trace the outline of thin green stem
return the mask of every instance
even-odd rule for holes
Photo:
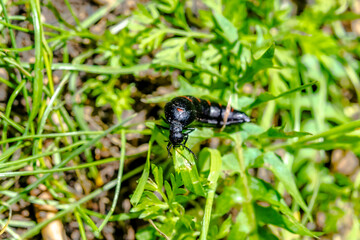
[[[218,179],[220,175],[222,162],[221,160],[221,156],[218,150],[214,149],[208,149],[208,151],[210,155],[210,173],[208,177],[209,185],[209,190],[207,191],[205,208],[204,213],[200,238],[200,240],[206,240],[208,236],[208,231],[210,224],[214,198],[215,198],[215,194],[217,186]]]
[[[70,136],[92,135],[97,135],[102,134],[105,132],[103,131],[79,131],[77,132],[72,132],[60,133],[56,133],[37,135],[29,135],[11,138],[4,141],[0,141],[0,144],[14,142],[16,142],[29,139],[49,138],[65,137]]]
[[[13,127],[21,133],[24,133],[25,130],[24,127],[23,127],[11,119],[7,117],[2,113],[0,111],[0,118],[1,118],[9,125]],[[3,134],[3,138],[4,140],[0,142],[6,142],[6,134],[4,132],[5,127],[4,125]],[[5,126],[5,123],[4,124]]]
[[[189,37],[194,38],[206,38],[211,39],[215,37],[214,34],[205,33],[199,32],[190,31],[186,31],[178,29],[170,28],[166,28],[165,31],[168,34],[172,34]]]
[[[73,10],[73,9],[70,4],[68,0],[64,0],[65,3],[68,9],[75,21],[78,27],[79,26],[81,25],[81,24],[79,20]]]
[[[101,74],[131,74],[146,70],[150,68],[150,64],[141,64],[129,67],[115,67],[103,66],[91,65],[68,63],[55,63],[53,64],[52,65],[52,69],[55,70],[59,70],[80,71]]]
[[[16,88],[10,97],[6,107],[5,115],[0,114],[2,115],[0,116],[6,120],[3,125],[2,137],[2,141],[6,140],[7,136],[7,132],[8,124],[9,122],[12,126],[16,126],[17,124],[14,125],[15,122],[14,122],[9,119],[13,103],[15,100],[15,99],[20,92],[24,86],[26,82],[24,79]],[[22,128],[14,127],[17,129],[21,132],[25,131],[21,129]],[[5,149],[5,146],[3,146],[3,149]]]
[[[1,5],[3,14],[6,22],[1,23],[5,25],[11,25],[10,22],[7,12],[7,10],[3,0],[0,1]],[[9,32],[12,45],[12,47],[16,48],[16,41],[13,29],[11,28],[9,28]]]
[[[27,77],[29,78],[32,77],[30,73],[24,68],[22,63],[18,62],[20,61],[13,58],[7,57],[3,57],[2,60],[7,63],[7,64],[12,65],[15,67],[23,74]],[[5,55],[3,52],[2,55]]]
[[[9,87],[14,89],[15,87],[16,89],[16,85],[12,83],[6,79],[5,79],[1,77],[0,78],[0,82],[5,84]],[[1,52],[1,48],[0,50]]]
[[[55,169],[39,170],[26,171],[10,172],[0,173],[0,177],[4,178],[7,177],[24,176],[35,175],[52,173],[69,171],[78,169],[87,168],[92,167],[90,166],[95,166],[107,163],[116,161],[118,159],[114,158],[107,158],[109,159],[99,160],[94,162],[88,163],[83,164],[70,167],[58,168]]]
[[[0,24],[1,24],[9,28],[10,29],[12,29],[20,31],[27,33],[31,33],[32,31],[26,28],[24,28],[8,23],[4,21],[0,20]],[[10,35],[12,31],[13,32],[12,30],[10,33]]]
[[[0,48],[0,51],[7,52],[20,52],[29,51],[35,48],[33,47],[35,46],[31,45],[29,46],[28,46],[20,48]]]
[[[54,94],[51,98],[41,118],[38,129],[37,134],[41,134],[42,133],[45,126],[46,121],[50,113],[54,107],[53,106],[54,103],[57,98],[61,92],[68,80],[68,78],[64,78],[60,83]],[[37,152],[38,148],[42,145],[41,140],[42,139],[38,139],[34,141],[33,150],[33,154],[37,154]]]
[[[35,76],[33,80],[33,88],[32,107],[24,135],[27,135],[28,129],[31,129],[32,133],[34,131],[33,126],[33,121],[38,113],[42,100],[43,76],[42,69],[43,71],[42,40],[42,29],[41,20],[40,5],[39,0],[30,0],[30,4],[32,13],[32,19],[34,27],[35,49],[35,59],[34,72]]]
[[[58,149],[51,151],[47,151],[43,153],[36,155],[35,155],[21,159],[20,159],[13,161],[4,163],[0,163],[0,168],[4,168],[9,166],[16,165],[29,162],[29,161],[38,159],[39,158],[46,156],[49,156],[56,153],[61,153],[70,150],[79,146],[87,142],[85,141],[80,141],[71,145]],[[1,169],[0,171],[2,171]]]
[[[104,220],[101,224],[98,229],[98,233],[100,234],[100,233],[107,223],[112,215],[114,211],[117,204],[120,193],[121,184],[122,180],[124,164],[125,160],[126,138],[124,129],[122,129],[121,132],[121,154],[119,164],[119,169],[118,173],[116,189],[115,190],[115,194],[110,211],[109,212]]]
[[[74,212],[74,215],[79,226],[78,228],[79,228],[81,238],[84,240],[88,239],[86,238],[86,234],[84,226],[82,220],[78,211],[77,210],[76,211],[77,207]]]

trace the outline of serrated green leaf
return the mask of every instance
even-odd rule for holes
[[[285,125],[280,127],[271,127],[265,132],[259,135],[260,138],[286,138],[284,139],[290,138],[301,137],[309,135],[312,133],[294,131],[286,132],[284,130]]]
[[[156,54],[154,61],[154,63],[160,64],[163,63],[167,64],[170,62],[169,61],[177,63],[185,63],[186,61],[184,54],[184,46],[186,43],[188,39],[187,37],[177,37],[175,38],[171,38],[163,42],[162,46],[162,50]]]
[[[152,169],[152,172],[154,176],[155,181],[157,185],[157,189],[160,190],[162,190],[163,184],[163,171],[161,167],[157,167],[157,166],[153,164],[151,165]]]
[[[139,218],[142,219],[149,217],[152,215],[159,215],[159,212],[162,210],[164,210],[158,205],[154,206],[149,206],[145,209],[144,210],[140,215]]]
[[[148,181],[147,181],[144,189],[146,190],[153,191],[159,190],[158,189],[157,184],[153,181],[151,180],[153,179],[148,179]]]
[[[139,45],[139,49],[149,51],[159,48],[166,34],[166,30],[164,29],[153,29],[147,34],[143,34]]]

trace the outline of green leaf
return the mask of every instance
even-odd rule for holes
[[[253,49],[253,58],[257,61],[261,59],[271,59],[274,57],[275,51],[275,43],[272,41],[265,41],[264,44],[259,47],[255,46]]]
[[[131,212],[141,212],[139,218],[146,218],[152,215],[158,215],[162,213],[162,211],[166,210],[170,207],[165,203],[163,202],[152,192],[148,191],[144,191],[140,203],[135,206],[131,209]]]
[[[251,227],[252,223],[250,223],[248,218],[244,211],[240,211],[236,218],[235,224],[232,225],[228,238],[228,240],[240,240],[247,239],[248,236],[251,231]]]
[[[301,144],[297,144],[295,147],[299,149],[304,148],[310,148],[315,149],[322,150],[343,149],[347,149],[352,151],[356,154],[360,154],[360,147],[358,143],[360,142],[360,137],[356,136],[338,136],[337,138],[333,139],[325,139],[321,142],[314,142]]]
[[[277,96],[273,96],[272,94],[266,92],[259,95],[255,101],[247,107],[244,109],[251,109],[263,103],[280,98],[285,96],[302,90],[313,85],[318,84],[319,83],[315,81],[290,90],[282,93]]]
[[[166,29],[151,29],[148,34],[144,33],[145,34],[142,34],[141,40],[139,45],[139,49],[145,51],[143,52],[151,51],[160,47],[163,40],[166,34]]]
[[[145,187],[146,184],[149,177],[150,171],[150,163],[151,147],[153,143],[154,139],[152,137],[149,142],[149,147],[146,161],[142,175],[135,190],[133,195],[130,200],[131,204],[134,206],[136,206],[139,202],[144,191]]]
[[[242,129],[250,136],[256,136],[256,137],[266,131],[260,126],[252,123],[245,123],[243,124],[242,125]]]
[[[222,162],[223,162],[222,166],[222,170],[228,172],[233,173],[240,172],[240,167],[238,162],[234,153],[230,153],[223,156],[222,157]]]
[[[259,227],[258,229],[259,239],[262,240],[279,240],[279,239],[276,235],[272,234],[270,230],[267,228],[263,227]]]
[[[152,169],[152,172],[154,176],[155,181],[157,185],[157,188],[160,190],[162,190],[163,186],[163,171],[161,167],[157,167],[157,166],[153,164],[151,165]]]
[[[289,208],[282,197],[281,196],[271,185],[260,179],[255,178],[251,176],[251,193],[253,197],[254,200],[261,201],[265,201],[271,204],[271,207],[276,207],[280,212],[286,216],[289,221],[290,222],[298,229],[302,229],[302,231],[306,232],[310,235],[314,234],[310,231],[304,226],[299,222],[295,218],[293,213]]]
[[[310,133],[304,132],[293,131],[287,132],[284,131],[285,126],[280,126],[282,127],[271,127],[265,132],[259,135],[260,138],[286,138],[284,139],[290,138],[301,137],[309,135],[311,135]]]
[[[157,235],[155,234],[157,233],[155,229],[151,226],[147,226],[149,227],[141,228],[135,233],[136,239],[147,240],[151,240],[156,239]]]
[[[245,162],[246,169],[253,168],[257,168],[262,166],[263,164],[263,158],[259,157],[263,154],[262,153],[259,149],[255,148],[245,148],[243,154],[243,155]],[[222,165],[223,171],[231,172],[230,173],[232,174],[238,172],[240,172],[240,167],[238,162],[234,153],[230,153],[228,154],[227,154],[222,157],[223,161],[223,167]]]
[[[269,152],[264,154],[263,159],[264,157],[264,166],[273,172],[274,174],[280,181],[288,192],[300,206],[305,212],[309,213],[309,210],[298,189],[295,182],[294,178],[292,174],[285,164],[272,152]]]
[[[194,159],[193,155],[186,149],[185,148],[181,149],[183,147],[178,147],[174,149],[173,160],[174,158],[174,167],[176,172],[181,175],[183,181],[186,188],[190,191],[200,196],[205,196],[205,192],[203,188],[201,179],[199,176]]]
[[[186,62],[185,56],[184,53],[184,47],[188,39],[187,37],[175,37],[167,40],[163,42],[161,51],[157,53],[153,62],[159,64],[163,63],[168,64],[168,61],[183,63]]]
[[[219,229],[219,231],[216,236],[216,239],[222,239],[226,237],[230,231],[230,229],[232,225],[232,221],[231,217],[233,216],[229,215],[227,219],[222,223]]]
[[[238,35],[237,30],[231,22],[225,17],[220,13],[216,11],[214,11],[213,14],[215,18],[217,23],[222,31],[221,34],[229,43],[233,43],[238,39]]]
[[[166,194],[168,198],[169,202],[174,201],[174,194],[172,189],[168,181],[165,181],[164,184]]]
[[[260,157],[262,153],[261,152],[259,149],[255,148],[246,148],[243,153],[246,168],[256,168],[262,166],[263,162],[263,159]]]
[[[308,230],[307,228],[301,225],[297,225],[290,221],[284,216],[279,213],[271,207],[262,207],[256,204],[254,206],[257,222],[262,225],[263,224],[269,224],[277,226],[285,229],[293,233],[299,234],[303,236],[309,236],[316,237],[316,235]]]
[[[243,85],[243,84],[254,81],[254,77],[259,71],[264,70],[268,68],[272,68],[274,66],[273,62],[273,58],[275,50],[275,46],[276,45],[272,44],[269,46],[264,48],[259,48],[259,49],[256,53],[256,57],[258,57],[258,59],[253,59],[253,61],[251,65],[247,67],[246,71],[244,73],[239,80],[239,84]]]
[[[174,12],[178,4],[178,0],[157,0],[156,3],[159,10],[168,14]]]
[[[211,9],[216,12],[221,12],[222,8],[222,1],[220,0],[203,0],[203,3],[209,7]]]
[[[189,135],[189,139],[187,143],[188,147],[192,148],[194,146],[200,142],[213,137],[214,135],[214,129],[213,129],[206,127],[198,127]]]
[[[244,198],[240,189],[236,187],[232,186],[228,186],[223,189],[223,190],[221,194],[216,198],[216,208],[214,214],[218,216],[222,216],[228,213],[233,206],[237,204],[241,204],[244,200]]]

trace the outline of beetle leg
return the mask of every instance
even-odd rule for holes
[[[171,150],[172,146],[172,144],[170,141],[167,146],[168,156],[172,156]]]
[[[184,140],[185,138],[184,142],[184,146],[186,144],[188,139],[188,135],[196,129],[194,128],[186,128],[184,134],[183,132],[184,135]]]
[[[184,133],[184,144],[183,142],[184,146],[187,142],[188,138],[188,134],[186,133]]]
[[[186,128],[185,130],[185,134],[189,134],[195,130],[195,128]]]
[[[190,152],[193,156],[195,160],[198,160],[196,156],[193,151],[186,146],[184,145],[186,144],[181,144],[181,146],[182,146]]]

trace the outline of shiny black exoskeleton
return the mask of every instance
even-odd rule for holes
[[[165,116],[166,120],[170,125],[169,143],[167,147],[169,155],[171,155],[170,151],[172,146],[183,146],[191,152],[195,156],[193,152],[188,148],[185,145],[188,138],[188,134],[194,130],[194,128],[185,128],[194,121],[210,124],[216,127],[220,127],[224,125],[238,124],[239,123],[250,122],[250,118],[244,113],[231,108],[230,111],[226,111],[226,106],[222,106],[221,104],[208,101],[191,96],[182,96],[180,97],[176,97],[166,104],[165,109]]]

